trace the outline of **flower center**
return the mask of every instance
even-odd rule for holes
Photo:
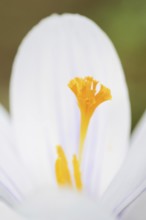
[[[112,98],[110,90],[91,77],[89,75],[88,77],[80,78],[77,77],[71,80],[68,85],[69,87],[75,95],[77,99],[78,106],[80,110],[80,118],[81,116],[80,125],[80,131],[79,146],[78,159],[76,155],[73,155],[73,159],[72,161],[74,173],[74,177],[75,183],[77,189],[82,189],[82,184],[80,168],[80,164],[81,164],[84,147],[85,140],[87,133],[89,125],[90,120],[96,108],[102,103]],[[61,146],[57,146],[57,151],[58,157],[56,161],[56,177],[58,184],[63,186],[66,185],[72,186],[72,182],[70,172],[68,166],[67,160],[64,152]],[[99,91],[97,91],[97,85],[99,85],[100,86]]]

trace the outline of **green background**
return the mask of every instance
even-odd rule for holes
[[[9,83],[12,63],[19,44],[27,32],[41,19],[53,13],[61,13],[66,12],[79,13],[87,16],[96,22],[109,36],[112,40],[117,50],[123,65],[125,72],[128,85],[131,102],[132,116],[132,125],[134,126],[144,111],[146,106],[146,0],[99,0],[36,0],[10,0],[12,1],[4,0],[0,0],[0,102],[9,110]]]

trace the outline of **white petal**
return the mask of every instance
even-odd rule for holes
[[[48,187],[47,187],[38,192],[37,192],[25,201],[25,203],[15,209],[18,210],[18,211],[29,219],[44,220],[81,220],[81,219],[86,220],[111,220],[115,219],[111,216],[106,208],[101,208],[100,205],[95,203],[96,202],[91,201],[83,195],[79,193],[67,190],[61,189],[63,190],[56,190],[52,188],[52,189],[48,190]]]
[[[146,191],[144,191],[139,197],[134,200],[130,206],[124,210],[123,211],[120,215],[121,216],[119,216],[121,220],[145,220],[146,218],[146,206],[145,208],[146,202]]]
[[[139,148],[137,147],[146,145],[146,132],[145,134],[146,130],[146,110],[142,117],[140,121],[134,130],[132,134],[131,142],[131,146],[134,148]]]
[[[105,194],[102,200],[103,204],[106,205],[118,215],[126,209],[128,210],[132,203],[143,194],[146,188],[146,147],[145,149],[146,141],[146,112],[134,132],[134,137],[133,135],[132,141],[131,148],[126,160],[120,171]],[[134,205],[134,206],[136,210],[135,203]]]
[[[94,116],[91,123],[86,143],[85,160],[82,171],[85,184],[92,186],[93,191],[103,191],[107,186],[119,168],[127,150],[127,145],[129,130],[129,104],[126,85],[122,69],[115,51],[110,41],[100,28],[87,18],[77,15],[64,15],[62,16],[53,16],[45,19],[34,28],[25,39],[19,49],[13,69],[13,73],[11,85],[11,107],[14,124],[19,140],[20,151],[23,156],[23,160],[28,164],[29,168],[36,175],[37,181],[50,181],[45,177],[52,171],[47,171],[47,155],[51,163],[55,158],[55,146],[60,143],[64,148],[70,160],[72,156],[78,150],[79,130],[79,112],[74,96],[67,86],[69,80],[76,76],[82,76],[91,75],[102,82],[111,89],[113,97],[112,102],[101,106]],[[87,177],[89,172],[91,175],[88,182]],[[48,155],[46,151],[46,142],[48,149]]]
[[[0,105],[0,197],[8,203],[12,205],[22,199],[24,195],[27,195],[32,189],[32,185],[29,179],[30,178],[25,169],[17,153],[13,136],[13,133],[11,127],[10,119],[6,111]]]
[[[5,203],[0,202],[0,219],[5,220],[27,220],[16,213],[16,212],[9,207],[4,204]]]

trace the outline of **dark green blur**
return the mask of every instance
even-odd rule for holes
[[[25,35],[31,28],[34,25],[42,18],[54,13],[59,13],[68,12],[79,13],[87,16],[99,24],[102,28],[111,38],[119,54],[124,68],[129,89],[132,111],[132,116],[133,126],[135,125],[146,107],[146,0],[99,0],[36,0],[15,0],[11,1],[5,0],[1,0],[0,3],[0,102],[9,108],[8,91],[11,69],[12,63],[18,46]]]

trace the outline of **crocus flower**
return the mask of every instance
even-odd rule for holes
[[[126,83],[121,65],[112,43],[101,29],[90,20],[82,16],[66,14],[61,16],[54,15],[41,21],[25,38],[20,46],[13,66],[10,90],[10,118],[2,107],[0,111],[0,196],[12,209],[7,208],[2,202],[0,215],[1,219],[12,219],[69,220],[88,219],[111,220],[117,218],[130,219],[134,212],[132,207],[145,189],[145,171],[146,165],[144,143],[146,126],[144,118],[133,136],[131,146],[129,151],[130,117],[130,107]]]

